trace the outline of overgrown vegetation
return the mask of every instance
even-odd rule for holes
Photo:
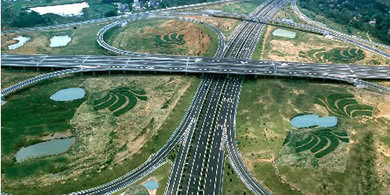
[[[373,0],[372,1],[362,0],[347,1],[343,0],[300,0],[298,2],[300,7],[311,11],[314,13],[329,19],[333,22],[343,25],[343,27],[347,33],[353,33],[353,28],[358,29],[364,32],[368,32],[375,37],[387,45],[390,41],[390,27],[389,6],[385,5],[383,1]],[[305,13],[312,18],[316,17],[313,13]]]
[[[248,195],[253,194],[245,185],[241,180],[240,178],[235,172],[228,159],[226,157],[225,162],[223,177],[222,190],[222,194],[231,195],[235,195],[239,194],[243,195],[244,194]]]

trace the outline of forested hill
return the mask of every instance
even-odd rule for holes
[[[370,33],[370,35],[375,37],[381,41],[386,44],[390,44],[390,0],[299,0],[298,3],[299,7],[307,9],[317,14],[319,14],[334,21],[334,22],[358,29]],[[351,32],[351,28],[347,28],[347,31]]]

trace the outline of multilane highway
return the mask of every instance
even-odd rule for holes
[[[229,113],[227,105],[229,101],[224,101],[230,99],[229,95],[237,94],[233,87],[237,85],[238,78],[221,79],[217,78],[213,83],[213,88],[206,100],[205,108],[201,113],[194,131],[187,138],[180,151],[171,173],[170,180],[166,189],[166,194],[202,194],[206,193],[215,194],[220,194],[222,180],[224,161],[224,154],[226,135],[226,125]],[[249,56],[253,50],[250,46],[256,46],[257,39],[249,39],[249,37],[256,37],[263,27],[257,28],[257,24],[244,22],[233,32],[233,36],[229,41],[228,47],[224,51],[224,57],[243,57],[245,54]],[[283,1],[275,1],[271,3],[268,1],[255,11],[256,15],[272,13],[278,9],[283,5]],[[251,180],[243,179],[250,177],[252,178],[246,169],[235,169],[239,171],[246,171],[238,174],[246,176],[241,178],[246,185],[251,186],[255,185],[259,187],[253,190],[256,194],[260,193],[263,194],[268,192],[253,179]],[[248,49],[242,50],[243,46]]]

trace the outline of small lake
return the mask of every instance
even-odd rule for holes
[[[21,162],[25,160],[30,158],[39,157],[57,154],[63,153],[67,151],[74,142],[76,138],[72,137],[70,138],[60,139],[56,139],[49,141],[43,142],[26,147],[21,148],[16,154],[16,160],[17,162]]]
[[[85,95],[85,90],[81,88],[66,88],[68,89],[63,89],[58,91],[49,98],[55,101],[69,101],[77,99],[80,99],[84,97]]]
[[[291,39],[296,37],[296,32],[294,32],[282,29],[277,29],[273,31],[272,34],[274,36],[284,37],[287,38],[291,38]]]
[[[61,5],[49,6],[38,7],[30,8],[29,11],[33,11],[37,12],[41,15],[47,14],[50,13],[59,15],[67,17],[72,16],[78,16],[83,15],[83,14],[82,10],[89,7],[88,3],[84,2],[80,2],[82,3],[65,4]]]
[[[159,186],[159,185],[156,181],[152,180],[149,181],[144,184],[144,185],[147,190],[154,190],[158,188]]]
[[[50,40],[50,47],[63,47],[67,45],[71,40],[71,39],[68,35],[64,35],[62,36],[53,36]]]
[[[294,20],[290,18],[282,18],[281,21],[284,22],[290,23],[294,23]]]
[[[24,44],[32,38],[28,37],[18,36],[19,37],[13,38],[13,40],[17,40],[18,42],[14,44],[8,46],[9,51],[10,50],[13,50],[18,48],[24,45]]]
[[[332,116],[328,117],[320,117],[314,114],[305,114],[307,115],[302,115],[294,117],[290,120],[290,123],[296,128],[302,128],[314,126],[323,127],[331,127],[336,126],[338,121],[336,117]]]

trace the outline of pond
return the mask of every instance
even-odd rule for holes
[[[64,35],[62,36],[53,36],[50,40],[50,47],[62,47],[67,45],[71,40],[71,39],[68,35]]]
[[[281,37],[290,38],[292,39],[296,37],[296,32],[294,32],[282,29],[277,29],[273,31],[272,34],[273,36],[277,36]]]
[[[82,10],[89,7],[88,3],[84,2],[80,2],[82,3],[65,4],[61,5],[49,6],[38,7],[30,8],[29,11],[33,11],[37,12],[41,15],[47,14],[50,13],[59,15],[64,16],[78,16],[83,15],[83,14]]]
[[[13,50],[18,48],[24,45],[24,44],[32,38],[28,37],[18,36],[19,37],[13,38],[13,40],[17,40],[18,42],[14,44],[8,46],[9,51],[10,50]]]
[[[290,120],[290,123],[296,128],[303,128],[315,126],[322,127],[332,127],[336,126],[338,121],[336,117],[332,116],[328,117],[320,117],[314,114],[304,114],[306,115],[301,115],[294,117]]]
[[[63,89],[58,91],[49,98],[55,101],[69,101],[77,99],[80,99],[84,97],[85,95],[85,90],[81,88],[66,88],[68,89]]]
[[[63,153],[67,151],[74,142],[76,138],[72,137],[71,138],[59,139],[54,139],[49,141],[43,142],[26,147],[22,147],[16,154],[16,160],[17,162],[21,162],[25,160],[30,158],[39,157],[57,154]]]
[[[159,186],[159,185],[156,181],[152,180],[149,181],[144,184],[145,188],[147,188],[147,190],[154,190],[158,188]]]

